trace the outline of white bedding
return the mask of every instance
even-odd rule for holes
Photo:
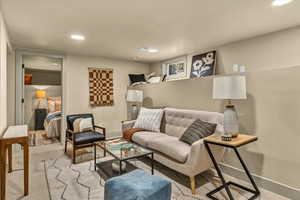
[[[60,135],[61,131],[61,117],[56,117],[50,120],[45,120],[44,123],[45,130],[47,134],[47,137],[50,138],[59,138],[61,134]]]

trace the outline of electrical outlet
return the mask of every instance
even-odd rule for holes
[[[239,68],[239,72],[246,72],[246,66],[242,65],[244,66],[240,66]]]

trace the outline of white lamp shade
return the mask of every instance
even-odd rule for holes
[[[247,98],[246,91],[246,80],[245,76],[226,76],[224,77],[215,77],[213,80],[213,99],[245,99]]]
[[[143,102],[143,91],[139,90],[128,90],[127,93],[127,99],[126,97],[127,102]]]

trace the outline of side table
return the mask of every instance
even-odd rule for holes
[[[217,200],[219,200],[212,195],[220,191],[225,188],[226,191],[230,200],[234,200],[233,196],[230,190],[229,186],[232,185],[249,192],[253,194],[253,196],[248,200],[252,200],[257,198],[260,194],[260,192],[245,163],[242,159],[237,149],[237,148],[255,141],[258,139],[256,136],[252,136],[243,134],[239,134],[237,138],[233,138],[232,141],[222,141],[221,137],[219,136],[211,136],[204,139],[204,143],[210,157],[213,163],[219,177],[220,177],[222,184],[223,185],[210,192],[206,194],[210,199]],[[237,183],[231,182],[232,181],[226,182],[217,162],[216,161],[212,152],[209,146],[210,145],[217,145],[229,148],[234,149],[235,152],[245,172],[250,180],[254,190],[246,187]]]

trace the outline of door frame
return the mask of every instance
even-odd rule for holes
[[[23,56],[44,56],[52,58],[58,58],[62,59],[61,81],[62,93],[62,118],[63,120],[65,111],[64,100],[65,97],[64,92],[64,74],[65,56],[66,55],[54,52],[40,50],[24,49],[16,49],[16,60],[15,64],[16,68],[16,88],[15,115],[16,125],[23,125],[24,123],[24,102],[23,104],[22,100],[24,97],[24,85],[23,66],[22,68],[23,62]],[[63,127],[63,121],[62,119],[61,127]],[[63,140],[63,135],[61,131],[61,137]]]

